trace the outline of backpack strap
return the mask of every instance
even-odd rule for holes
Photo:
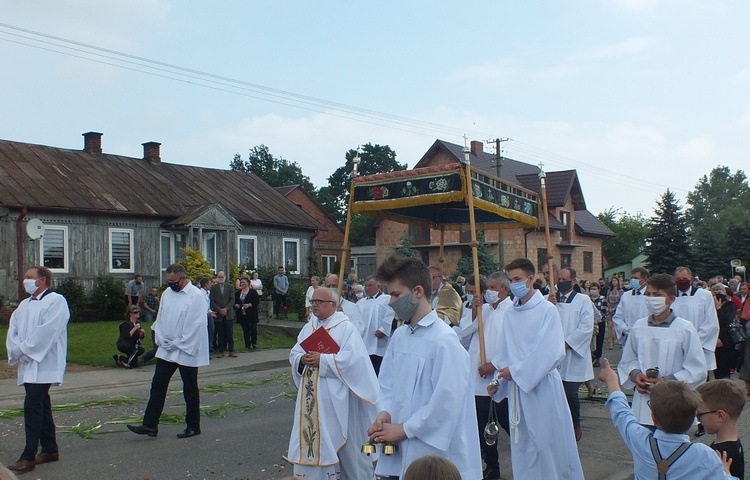
[[[684,442],[668,457],[664,459],[659,452],[657,439],[652,435],[648,437],[652,455],[657,465],[658,477],[659,480],[667,480],[666,474],[670,466],[682,456],[691,445],[691,442]]]

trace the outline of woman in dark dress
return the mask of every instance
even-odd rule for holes
[[[125,355],[113,355],[116,365],[126,368],[134,368],[138,367],[138,357],[144,353],[144,349],[141,346],[141,341],[144,336],[144,332],[139,322],[140,308],[136,305],[130,305],[126,307],[125,316],[126,320],[119,326],[119,337],[117,341],[117,349]]]
[[[717,366],[714,372],[715,379],[730,378],[731,370],[735,364],[735,348],[728,330],[728,326],[735,320],[736,314],[736,306],[727,295],[724,285],[718,284],[712,287],[711,291],[714,296],[714,301],[717,311],[719,323],[719,335],[717,345],[715,351],[715,355]]]
[[[261,300],[256,290],[250,287],[250,281],[246,278],[240,278],[240,289],[235,294],[234,308],[235,308],[237,321],[241,326],[243,330],[243,337],[246,349],[257,349],[257,343],[258,305]]]

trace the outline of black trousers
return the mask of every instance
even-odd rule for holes
[[[240,321],[238,320],[243,330],[243,338],[246,350],[257,346],[257,321],[254,321],[248,318],[243,319],[245,320]]]
[[[379,372],[382,362],[383,358],[384,357],[373,354],[368,356],[369,357],[373,366],[373,368],[376,374],[376,376],[379,376]]]
[[[488,421],[490,409],[494,409],[497,421],[502,429],[509,434],[509,424],[508,401],[507,397],[499,403],[495,402],[488,396],[474,396],[476,408],[478,429],[480,441],[481,456],[486,465],[488,471],[499,474],[500,470],[499,462],[498,445],[489,445],[485,442],[484,431]]]
[[[275,293],[274,297],[275,315],[278,316],[283,314],[286,318],[287,312],[283,309],[286,305],[287,299],[287,295],[285,294]]]
[[[233,334],[233,326],[234,320],[226,317],[217,317],[217,318],[222,318],[222,321],[215,321],[215,328],[218,340],[218,352],[222,353],[227,350],[230,352],[234,352],[235,350]]]
[[[579,389],[582,382],[570,382],[562,381],[568,405],[571,412],[572,421],[574,426],[580,426],[580,408]]]
[[[183,393],[186,406],[186,423],[188,428],[200,431],[200,404],[199,391],[197,379],[198,367],[184,366],[157,358],[149,399],[143,420],[143,425],[152,428],[157,428],[163,410],[170,380],[175,371],[179,369],[183,385]]]
[[[603,345],[605,336],[605,332],[606,322],[602,322],[597,324],[599,329],[596,339],[596,348],[593,354],[593,359],[601,358],[602,354]]]
[[[24,416],[26,444],[20,459],[34,461],[41,442],[41,451],[45,453],[54,453],[58,452],[55,433],[55,425],[52,415],[49,391],[51,384],[40,384],[24,383],[25,392],[24,407]]]

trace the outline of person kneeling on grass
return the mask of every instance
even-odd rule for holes
[[[125,355],[113,355],[113,359],[117,365],[125,368],[134,368],[138,367],[138,357],[144,353],[144,349],[141,346],[141,341],[144,337],[145,333],[138,320],[141,311],[137,305],[131,305],[126,308],[125,315],[126,319],[119,327],[120,334],[117,343],[117,349]]]
[[[608,360],[604,359],[604,365],[598,378],[606,383],[610,393],[605,405],[609,410],[613,422],[625,442],[633,457],[635,480],[660,478],[672,480],[687,479],[735,479],[730,473],[731,459],[727,459],[726,452],[716,453],[708,446],[700,443],[690,444],[690,438],[686,433],[692,426],[701,403],[701,396],[685,382],[668,380],[650,386],[650,401],[651,414],[656,430],[653,434],[650,429],[640,424],[628,405],[626,397],[620,389],[618,374],[610,367]]]

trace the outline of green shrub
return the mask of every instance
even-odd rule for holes
[[[185,267],[188,279],[195,283],[195,280],[199,277],[205,277],[211,279],[214,274],[208,262],[202,252],[198,249],[186,247],[180,249],[185,253],[185,257],[181,258],[178,263]]]
[[[278,265],[267,265],[265,266],[260,266],[257,270],[259,275],[259,279],[261,280],[263,287],[264,296],[267,297],[275,292],[273,285],[273,278],[277,273],[278,269]]]
[[[92,302],[97,311],[98,319],[102,318],[122,320],[124,310],[126,305],[125,296],[125,282],[120,279],[111,276],[99,275],[95,281],[92,296]]]
[[[290,287],[288,293],[288,300],[291,312],[298,314],[298,319],[304,319],[305,307],[305,295],[309,285],[309,281],[302,278],[294,278],[290,280]]]
[[[61,295],[65,297],[71,314],[71,318],[75,318],[80,315],[85,305],[86,301],[85,289],[81,281],[76,277],[68,277],[57,284],[54,290]]]

